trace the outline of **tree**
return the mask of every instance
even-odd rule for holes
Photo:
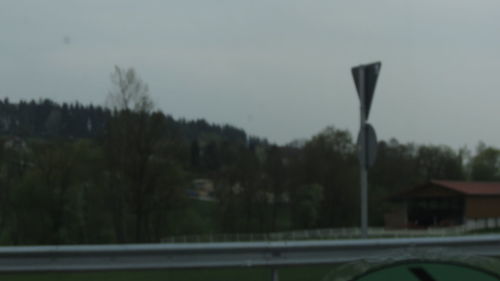
[[[165,158],[158,153],[161,137],[164,130],[164,116],[159,113],[152,113],[153,104],[150,99],[147,86],[137,75],[133,69],[123,70],[116,66],[112,79],[114,89],[107,98],[113,104],[107,104],[116,110],[110,122],[106,138],[106,148],[108,163],[109,174],[108,186],[117,197],[115,202],[114,213],[115,230],[118,241],[126,241],[130,240],[141,242],[147,240],[148,222],[153,211],[151,207],[156,195],[163,186]],[[128,210],[131,212],[132,228],[128,227]],[[129,232],[134,233],[131,239]]]
[[[482,143],[480,143],[477,148],[477,151],[471,162],[471,176],[472,180],[481,181],[500,181],[500,150],[492,147],[488,147]]]
[[[321,212],[320,223],[322,227],[354,225],[358,218],[356,211],[347,213],[344,211],[359,205],[358,195],[358,163],[355,152],[355,149],[350,132],[329,127],[327,128],[307,142],[302,151],[303,154],[300,167],[297,172],[302,174],[302,179],[295,183],[299,186],[303,185],[318,184],[324,187],[324,195],[321,204]],[[297,202],[293,202],[292,209]]]
[[[193,140],[195,141],[192,141],[190,149],[190,163],[191,167],[195,170],[199,169],[200,165],[200,149],[199,144],[197,140]]]
[[[450,148],[446,146],[441,146],[425,145],[419,147],[417,153],[416,158],[417,164],[416,168],[421,181],[433,179],[463,180],[465,177],[461,155]]]
[[[417,149],[416,145],[411,143],[405,144],[399,143],[395,138],[388,141],[379,141],[377,149],[377,158],[374,165],[369,171],[370,183],[371,184],[378,186],[378,190],[385,196],[394,193],[418,183],[420,180],[418,175],[415,171],[417,166],[416,164],[415,157]]]
[[[60,111],[56,109],[53,109],[48,116],[45,122],[45,129],[48,135],[51,136],[58,136],[60,131],[61,125],[61,121],[62,117]]]
[[[301,186],[295,194],[296,198],[294,198],[295,204],[294,208],[292,208],[292,216],[295,226],[299,228],[313,228],[318,226],[320,215],[320,204],[323,199],[323,186],[316,184],[310,184],[312,185]]]
[[[271,210],[271,231],[277,231],[277,224],[279,210],[282,204],[282,198],[285,194],[285,187],[287,183],[286,171],[285,168],[283,154],[278,146],[272,146],[268,149],[267,154],[268,154],[265,168],[268,180],[269,188],[268,192],[272,195]]]
[[[373,167],[369,171],[369,200],[368,204],[370,217],[369,221],[371,225],[384,225],[384,214],[399,206],[386,199],[395,194],[422,182],[416,170],[417,170],[416,156],[418,147],[411,143],[399,143],[395,138],[388,141],[380,141],[378,144],[376,161]]]
[[[78,165],[79,151],[69,142],[52,142],[38,141],[32,143],[28,165],[29,167],[18,182],[14,183],[11,197],[13,202],[11,204],[13,211],[11,222],[13,229],[12,238],[15,243],[25,243],[54,244],[79,242],[72,234],[76,224],[74,217],[75,213],[73,201],[78,180],[76,176]]]
[[[111,76],[111,80],[114,88],[109,93],[107,99],[107,106],[116,111],[129,111],[150,113],[153,109],[153,103],[149,95],[149,87],[141,79],[133,68],[129,68],[125,70],[115,65],[115,70]]]

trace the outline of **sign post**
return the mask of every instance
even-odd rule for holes
[[[361,145],[360,147],[361,151],[360,168],[361,198],[361,234],[362,238],[367,238],[368,236],[368,181],[367,177],[368,173],[366,165],[366,132],[365,128],[366,124],[366,107],[365,103],[366,99],[365,88],[365,73],[364,68],[359,68],[358,73],[360,97],[360,141]]]
[[[376,83],[381,66],[380,62],[370,64],[357,66],[352,68],[351,70],[360,101],[360,131],[358,139],[358,143],[360,166],[360,183],[361,187],[360,191],[361,207],[361,234],[362,238],[368,238],[368,167],[373,165],[375,152],[370,144],[377,139],[373,140],[375,135],[372,127],[373,134],[367,134],[367,127],[370,126],[367,122]],[[368,140],[369,136],[372,139]]]

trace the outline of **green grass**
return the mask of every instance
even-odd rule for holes
[[[262,281],[271,280],[272,271],[268,268],[236,268],[234,269],[203,269],[169,270],[131,271],[105,272],[71,273],[28,273],[6,274],[0,274],[0,280],[19,281],[85,281],[89,280],[94,281],[139,281],[143,280],[148,281],[212,281],[222,281],[226,280],[231,281],[235,280],[242,281],[252,281],[257,280]],[[322,266],[292,267],[283,268],[279,269],[279,281],[285,281],[322,280],[324,276],[333,270],[336,267],[332,265],[324,265]]]

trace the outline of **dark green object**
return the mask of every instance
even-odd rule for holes
[[[410,262],[398,263],[371,270],[351,280],[352,281],[389,281],[393,280],[402,281],[496,281],[500,280],[499,276],[480,268],[473,267],[469,265],[456,263],[437,262],[425,261],[408,261]]]

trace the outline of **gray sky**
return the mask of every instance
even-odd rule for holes
[[[308,138],[330,124],[357,133],[359,123],[358,102],[350,72],[352,65],[380,60],[383,64],[370,116],[380,140],[395,137],[399,140],[474,147],[479,140],[500,147],[500,94],[499,90],[500,70],[500,0],[431,0],[409,1],[392,0],[360,1],[226,0],[133,1],[117,0],[62,0],[40,1],[3,0],[0,12],[0,94],[13,100],[46,97],[58,101],[104,104],[114,65],[133,67],[150,87],[151,94],[159,109],[176,117],[203,118],[216,123],[229,123],[278,143],[286,143],[297,138]]]

